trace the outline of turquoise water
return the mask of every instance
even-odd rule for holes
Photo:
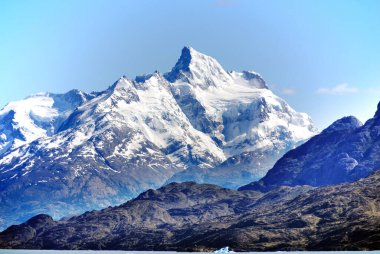
[[[121,253],[126,254],[161,254],[159,253],[166,254],[180,254],[180,252],[174,252],[152,251],[85,251],[79,251],[75,250],[71,251],[47,250],[0,250],[0,254],[35,254],[39,253],[44,254],[117,254]],[[321,254],[325,253],[332,254],[367,254],[365,253],[372,254],[380,254],[380,251],[362,251],[356,252],[352,251],[338,252],[333,251],[329,252],[321,251],[323,252],[285,252],[288,254]],[[265,252],[267,254],[278,254],[281,252]],[[247,254],[252,253],[259,253],[259,252],[247,252]],[[190,252],[192,253],[187,254],[194,254],[194,252]],[[185,251],[181,253],[186,253]],[[210,254],[210,252],[207,253]],[[263,254],[264,252],[261,252]]]

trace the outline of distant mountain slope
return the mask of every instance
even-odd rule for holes
[[[0,155],[5,153],[10,150],[14,149],[23,145],[31,142],[39,138],[51,136],[56,133],[61,123],[79,106],[95,96],[77,90],[73,90],[63,94],[42,93],[31,96],[23,100],[11,102],[4,107],[0,112]]]
[[[380,103],[375,116],[363,125],[355,117],[346,117],[339,120],[317,135],[304,144],[290,151],[283,156],[267,174],[264,178],[257,182],[254,182],[240,188],[241,190],[248,189],[263,191],[267,191],[282,185],[286,185],[290,186],[301,185],[321,186],[346,182],[351,182],[363,177],[367,176],[380,168]]]
[[[14,141],[17,146],[9,145],[12,140],[5,144],[7,148],[0,157],[0,228],[42,212],[51,214],[55,218],[122,203],[136,196],[147,189],[160,187],[174,175],[177,181],[189,180],[181,176],[181,171],[188,173],[194,171],[193,177],[201,174],[202,182],[209,182],[207,176],[216,169],[226,170],[218,178],[218,184],[235,188],[257,179],[267,171],[281,155],[315,133],[315,129],[308,115],[295,111],[281,99],[272,93],[258,74],[251,72],[226,72],[216,60],[185,46],[175,67],[168,74],[155,73],[137,77],[133,80],[123,77],[104,91],[88,95],[75,91],[61,97],[49,94],[34,96],[17,103],[16,117],[20,112],[28,117],[15,128],[13,117],[8,117],[11,128],[1,126],[0,132],[19,141],[19,131],[24,136],[22,143]],[[11,103],[0,112],[11,112]]]
[[[310,187],[281,187],[264,194],[252,191],[237,191],[225,189],[211,185],[201,185],[193,183],[170,184],[157,190],[149,190],[135,199],[120,206],[97,211],[88,212],[64,221],[54,221],[49,215],[39,215],[18,226],[12,226],[0,234],[0,248],[48,249],[114,249],[139,250],[208,251],[225,246],[230,246],[233,250],[244,251],[307,250],[378,250],[380,245],[380,196],[378,192],[380,185],[380,170],[373,175],[353,183],[349,183],[310,190]]]

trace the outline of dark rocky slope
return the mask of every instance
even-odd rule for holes
[[[65,221],[53,221],[51,217],[46,215],[39,215],[20,225],[10,227],[0,234],[0,248],[62,249],[118,249],[141,250],[210,250],[227,245],[238,251],[261,250],[361,250],[380,249],[380,170],[370,176],[355,182],[313,189],[304,186],[292,187],[281,187],[265,193],[250,191],[237,191],[225,189],[211,185],[202,185],[193,183],[171,184],[157,190],[149,190],[135,199],[120,206],[97,211],[88,212]]]
[[[267,191],[282,185],[293,186],[299,185],[322,186],[347,182],[351,182],[367,176],[380,168],[380,102],[375,116],[363,125],[354,117],[346,117],[336,121],[326,129],[302,145],[286,153],[261,180],[249,184],[240,188],[240,190],[252,190]]]

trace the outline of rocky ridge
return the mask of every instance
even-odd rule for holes
[[[0,234],[0,248],[53,249],[98,249],[208,251],[227,246],[237,251],[317,250],[377,250],[380,245],[380,196],[378,192],[380,185],[380,170],[367,177],[355,182],[313,189],[309,187],[281,187],[266,193],[251,191],[234,191],[211,185],[188,183],[173,183],[156,190],[150,190],[140,195],[135,199],[117,207],[112,207],[99,211],[86,212],[82,215],[73,217],[67,220],[55,221],[48,215],[39,215],[20,225],[10,227]]]

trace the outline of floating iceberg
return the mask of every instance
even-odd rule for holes
[[[212,253],[236,253],[233,251],[229,250],[229,249],[228,245],[227,247],[224,247],[218,250],[216,250]]]

